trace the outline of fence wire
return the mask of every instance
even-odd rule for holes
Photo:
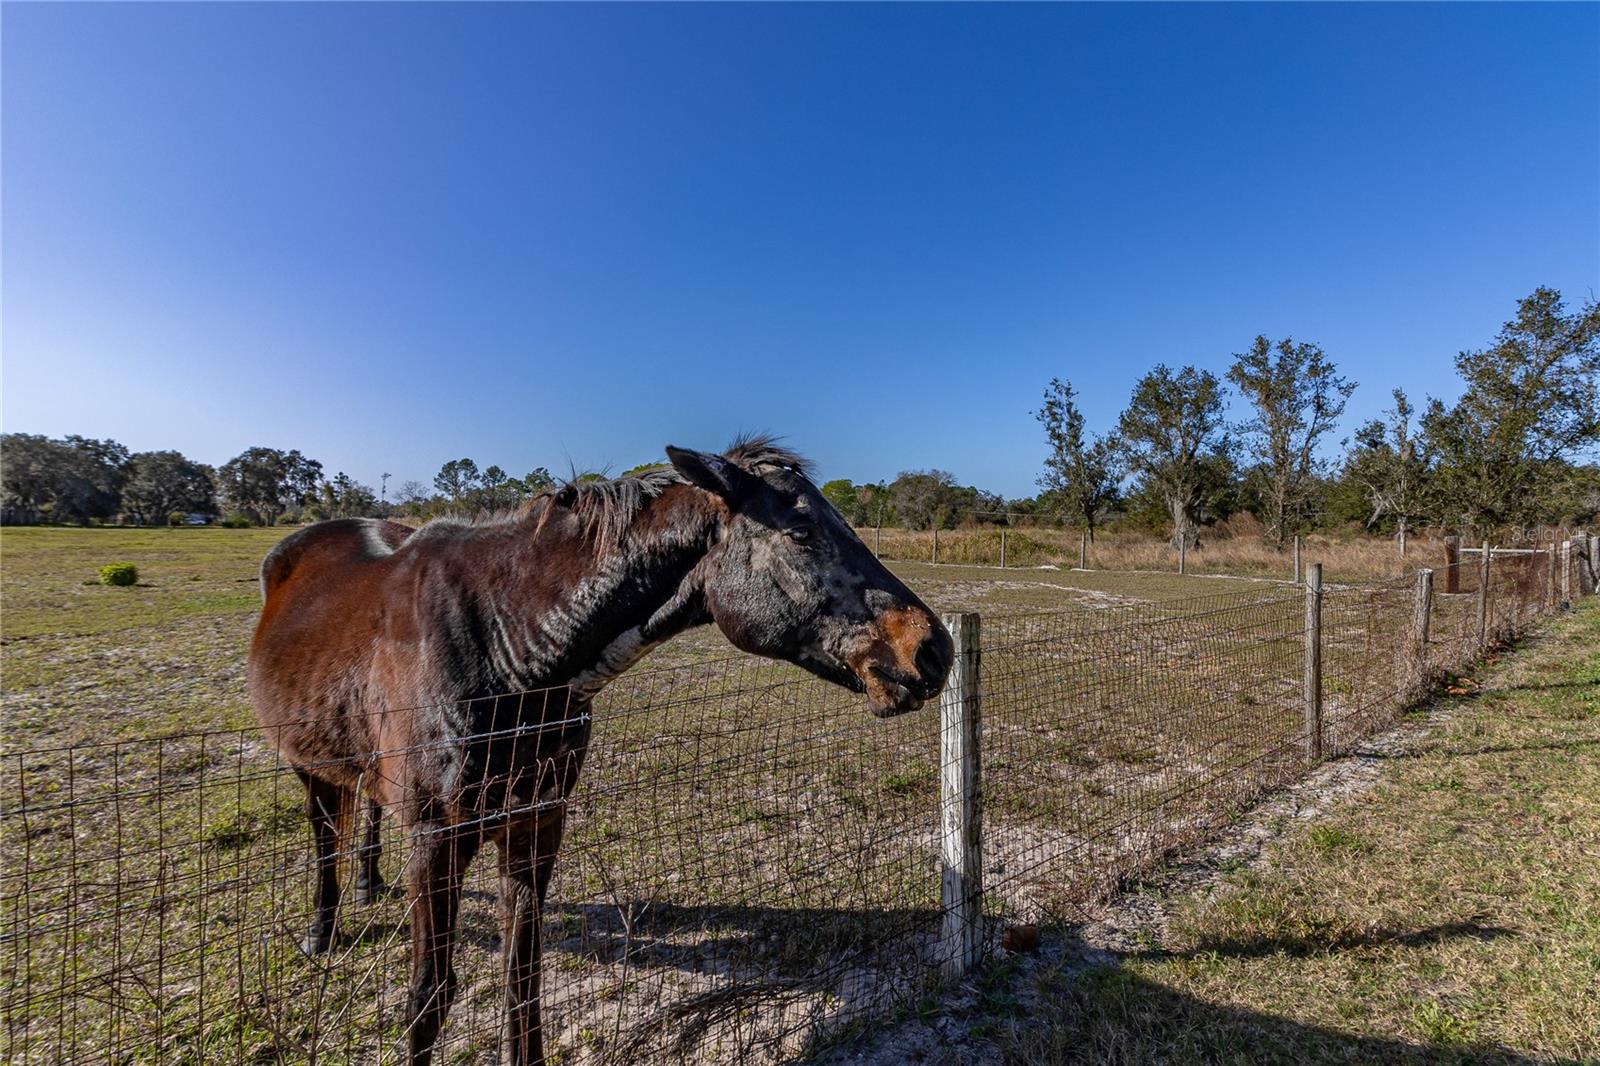
[[[852,696],[788,667],[742,657],[625,674],[596,701],[582,781],[565,806],[567,827],[542,921],[546,1047],[566,1063],[789,1061],[853,1026],[927,995],[941,964],[939,712],[934,708],[880,722]],[[332,951],[309,957],[299,947],[312,919],[311,870],[303,786],[260,730],[248,728],[1,752],[0,976],[8,1063],[371,1063],[403,1061],[410,961],[405,865],[410,844],[394,817],[381,822],[378,867],[393,890],[359,901],[351,889],[369,852],[364,809],[352,813],[338,859],[346,892]],[[984,904],[990,922],[1062,920],[1309,768],[1304,684],[1305,590],[1275,586],[1178,602],[985,615],[981,675]],[[1428,644],[1414,640],[1415,578],[1324,590],[1321,606],[1324,752],[1346,752],[1387,723],[1428,684],[1479,657],[1478,563],[1459,563],[1454,593],[1436,573]],[[435,1061],[497,1063],[506,998],[495,858],[482,854],[465,877],[454,967],[461,980]],[[1509,639],[1581,582],[1578,561],[1537,553],[1494,558],[1483,621],[1486,641]],[[521,724],[547,692],[498,697],[490,719],[510,732],[551,728]],[[437,750],[422,743],[388,756],[425,759]]]
[[[543,924],[546,1039],[571,1061],[773,1061],[794,1056],[815,1038],[926,989],[938,921],[936,715],[872,720],[855,697],[789,669],[745,659],[626,676],[597,706],[584,783],[573,796]],[[0,971],[6,985],[4,1057],[10,1062],[379,1062],[402,1058],[409,969],[408,902],[398,894],[361,903],[350,895],[364,842],[353,832],[338,856],[346,889],[333,951],[309,958],[298,947],[313,919],[304,794],[298,779],[256,729],[4,754],[7,794]],[[461,981],[439,1048],[440,1061],[495,1061],[504,1015],[496,862],[483,854],[467,873],[454,964]],[[407,841],[389,818],[380,836],[385,880],[403,886]],[[426,760],[438,749],[425,743],[389,756]],[[518,705],[550,694],[517,694]]]
[[[1414,577],[1361,587],[1325,587],[1322,598],[1322,715],[1325,753],[1335,756],[1349,752],[1364,737],[1392,722],[1395,711],[1421,692],[1421,671],[1411,633],[1416,590]]]
[[[988,899],[998,913],[1028,921],[1071,917],[1083,900],[1101,894],[1175,845],[1208,831],[1260,791],[1296,776],[1304,767],[1301,721],[1302,597],[1291,589],[1260,595],[1224,595],[1172,604],[1110,608],[1094,614],[1037,613],[986,617],[983,669],[984,840]]]

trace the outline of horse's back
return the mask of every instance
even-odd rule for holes
[[[386,520],[357,518],[324,521],[297,531],[284,538],[268,552],[261,565],[260,578],[263,601],[270,601],[273,590],[287,581],[306,565],[318,567],[385,557],[403,544],[415,531],[410,527]]]

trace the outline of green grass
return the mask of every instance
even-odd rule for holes
[[[1600,602],[1590,601],[1482,675],[1483,695],[1450,699],[1431,712],[1435,724],[1407,756],[1393,761],[1378,787],[1329,813],[1304,832],[1285,836],[1255,867],[1228,875],[1222,890],[1175,903],[1168,934],[1154,951],[1135,953],[1054,986],[1048,1012],[1013,1030],[1006,1052],[1013,1063],[1364,1062],[1470,1063],[1595,1062],[1600,1054],[1600,714]]]
[[[259,606],[258,571],[261,559],[274,543],[293,530],[286,528],[231,530],[216,528],[43,528],[7,527],[0,529],[0,637],[9,642],[33,637],[93,635],[158,625],[199,615],[227,614],[253,610]],[[131,562],[138,568],[139,584],[123,588],[99,584],[99,567],[118,562]]]

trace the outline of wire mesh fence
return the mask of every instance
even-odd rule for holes
[[[986,618],[983,673],[985,840],[989,902],[1001,913],[1027,921],[1070,916],[1075,905],[1106,890],[1184,839],[1204,833],[1262,789],[1291,778],[1304,768],[1299,720],[1300,690],[1301,596],[1292,591],[1207,597],[1157,609],[1142,604],[1089,614],[1039,613]]]
[[[596,701],[580,786],[562,806],[567,827],[542,920],[546,1046],[567,1062],[785,1062],[936,987],[949,945],[942,940],[940,718],[930,710],[882,721],[867,716],[857,698],[784,666],[738,657],[623,675]],[[337,860],[345,890],[331,951],[309,956],[300,947],[315,915],[304,789],[269,738],[253,730],[197,730],[141,740],[1,752],[0,955],[5,1061],[21,1063],[403,1062],[411,975],[407,859],[414,849],[398,819],[352,809]],[[981,681],[983,940],[1008,922],[1061,920],[1312,766],[1305,688],[1306,590],[1278,585],[1170,603],[985,615]],[[1480,561],[1460,561],[1454,594],[1435,581],[1425,643],[1417,636],[1417,577],[1320,592],[1322,752],[1343,753],[1385,725],[1433,679],[1457,671],[1584,586],[1577,554],[1494,555],[1482,597]],[[501,885],[491,846],[465,873],[457,929],[457,992],[434,1061],[498,1063],[508,1009]],[[551,693],[521,693],[504,700],[507,731],[551,728],[525,708]],[[393,889],[355,890],[369,866]],[[428,757],[427,744],[374,756]],[[484,828],[507,812],[485,799]]]
[[[603,724],[587,750],[586,784],[565,806],[566,832],[544,916],[545,1030],[569,1061],[769,1061],[796,1055],[811,1038],[926,988],[939,908],[933,845],[938,723],[924,715],[877,722],[848,694],[790,670],[743,658],[625,676],[593,713]],[[359,823],[338,856],[347,890],[331,952],[311,957],[300,946],[315,918],[303,787],[269,742],[253,731],[183,733],[145,741],[6,753],[5,920],[0,965],[7,987],[4,1054],[8,1062],[395,1062],[404,1048],[412,907],[400,892],[359,900],[350,891],[369,844]],[[496,1061],[506,1001],[496,862],[487,854],[470,867],[463,886],[455,967],[461,981],[435,1061]],[[376,836],[384,881],[404,886],[408,839],[391,818]],[[395,756],[426,759],[435,752],[425,743]],[[519,705],[549,693],[520,693]]]

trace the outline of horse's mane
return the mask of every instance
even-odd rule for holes
[[[549,514],[550,500],[564,492],[574,493],[569,508],[580,520],[599,545],[608,549],[618,544],[634,519],[646,505],[672,485],[687,483],[682,475],[670,465],[664,464],[621,477],[568,482],[563,488],[549,490],[535,497],[525,506]],[[776,468],[790,470],[807,478],[813,469],[810,461],[793,451],[780,445],[774,436],[762,434],[738,436],[721,455],[746,471],[758,475]]]
[[[662,465],[617,478],[570,482],[560,490],[551,490],[534,501],[551,498],[563,491],[574,492],[570,507],[601,545],[612,546],[618,543],[633,520],[648,503],[672,485],[685,483],[685,479],[671,465]],[[722,454],[741,468],[758,475],[773,468],[784,468],[808,476],[812,465],[797,453],[778,444],[775,437],[763,434],[738,436]]]

